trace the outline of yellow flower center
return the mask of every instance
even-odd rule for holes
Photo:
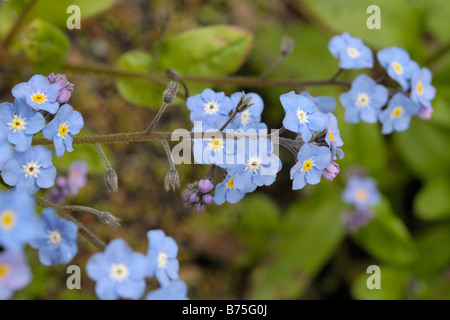
[[[4,229],[9,230],[13,228],[16,222],[16,217],[15,213],[9,210],[5,210],[0,216],[0,227],[2,227]]]
[[[19,117],[16,115],[15,114],[13,120],[9,123],[8,124],[13,130],[13,132],[18,132],[16,131],[24,130],[25,128],[26,123],[24,119]]]
[[[423,91],[423,86],[421,82],[418,82],[416,88],[418,94],[421,95],[423,94],[424,90]]]
[[[403,113],[404,112],[403,107],[399,106],[398,106],[394,108],[391,114],[391,118],[396,118],[400,117]]]
[[[231,189],[235,187],[233,180],[233,178],[232,176],[226,184],[226,188],[228,189]]]
[[[330,129],[329,134],[330,141],[334,141],[334,137],[332,132]]]
[[[310,159],[306,160],[303,163],[303,165],[302,170],[304,171],[308,171],[312,168],[313,164],[312,160]]]
[[[215,150],[221,149],[223,145],[223,143],[222,139],[212,139],[210,143],[211,148],[213,148]]]
[[[366,190],[362,188],[361,188],[356,191],[355,196],[356,200],[361,202],[366,200],[368,196],[368,194]]]
[[[299,120],[299,122],[303,124],[304,123],[308,123],[309,121],[307,119],[307,113],[299,109],[298,108],[297,115],[297,116]]]
[[[33,101],[40,104],[46,101],[46,96],[44,94],[40,93],[34,93],[31,98],[32,98]]]
[[[403,70],[402,66],[397,62],[393,62],[392,65],[394,69],[397,74],[402,74]]]
[[[69,131],[67,126],[66,124],[62,124],[61,126],[60,124],[59,131],[59,135],[63,137],[65,137],[67,135],[68,131]]]
[[[8,275],[10,271],[10,269],[9,265],[5,264],[0,264],[0,280],[6,278]]]

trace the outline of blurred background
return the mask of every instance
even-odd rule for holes
[[[80,220],[106,242],[121,236],[137,251],[145,253],[147,249],[146,231],[161,228],[179,244],[180,277],[189,285],[189,299],[450,299],[450,139],[450,35],[449,31],[450,2],[435,0],[346,0],[254,0],[250,1],[104,0],[36,0],[25,16],[20,15],[31,1],[12,0],[0,3],[0,38],[9,45],[0,49],[0,102],[12,102],[11,88],[18,83],[26,81],[35,73],[65,73],[76,88],[69,103],[84,116],[84,135],[136,131],[144,129],[155,115],[162,101],[163,85],[169,82],[164,68],[174,68],[185,80],[191,96],[208,87],[229,94],[242,90],[259,93],[265,102],[263,121],[271,128],[279,128],[285,113],[279,101],[280,94],[307,89],[311,95],[332,95],[337,101],[336,114],[344,143],[345,158],[339,162],[342,171],[332,183],[323,179],[321,184],[293,192],[289,171],[296,161],[288,151],[281,149],[283,168],[273,186],[260,188],[237,204],[211,205],[204,212],[196,213],[182,205],[181,192],[186,185],[205,176],[209,167],[198,165],[178,165],[182,188],[167,193],[163,188],[168,165],[162,145],[157,142],[107,145],[105,149],[119,177],[119,193],[107,193],[103,177],[105,166],[93,146],[75,146],[75,151],[55,160],[60,175],[64,175],[74,160],[88,163],[88,183],[76,197],[69,198],[67,203],[85,205],[110,212],[122,220],[122,228],[110,229],[88,214],[76,213]],[[349,124],[343,121],[343,108],[338,99],[344,88],[329,86],[321,87],[246,85],[213,82],[195,78],[233,75],[258,77],[277,59],[282,36],[289,36],[296,40],[295,49],[268,78],[316,80],[331,78],[338,69],[338,61],[327,50],[328,39],[343,32],[359,37],[375,51],[390,46],[404,47],[421,67],[428,66],[433,73],[433,84],[437,89],[432,120],[424,121],[414,117],[408,131],[382,136],[380,124]],[[95,299],[94,284],[83,271],[86,262],[97,250],[80,236],[78,254],[72,262],[82,268],[82,290],[66,289],[66,266],[46,267],[39,264],[36,251],[29,249],[29,260],[34,276],[31,285],[14,295],[16,299]],[[347,180],[355,169],[375,179],[383,196],[380,204],[375,207],[376,217],[357,232],[346,232],[341,223],[343,214],[352,209],[340,199]],[[157,130],[166,131],[191,127],[183,90],[180,86],[178,98],[165,112]],[[366,268],[377,264],[381,269],[381,290],[368,290]],[[369,30],[366,26],[369,5],[378,5],[381,10],[381,29]],[[65,11],[70,4],[81,8],[81,29],[68,29],[66,23],[71,14]],[[372,70],[345,71],[339,79],[351,81],[363,71],[375,78],[384,72],[378,65]],[[123,76],[128,72],[156,75],[162,86],[145,78]],[[47,197],[50,191],[41,191],[40,196]]]

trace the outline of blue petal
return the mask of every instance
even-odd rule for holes
[[[108,277],[104,277],[97,281],[95,288],[95,292],[98,298],[102,300],[115,300],[119,298],[119,296],[116,291],[116,282],[112,280]]]
[[[86,270],[89,277],[94,280],[98,280],[102,278],[104,276],[109,276],[110,268],[110,264],[107,260],[105,254],[106,253],[101,252],[93,255],[88,261],[86,265]]]
[[[53,187],[57,172],[55,166],[50,166],[52,167],[45,168],[41,168],[37,178],[36,180],[36,184],[41,188],[47,189],[48,188]]]
[[[146,284],[144,279],[137,279],[129,278],[124,281],[116,285],[116,290],[119,295],[120,296],[124,298],[131,299],[138,299],[143,296],[144,292],[145,292]]]

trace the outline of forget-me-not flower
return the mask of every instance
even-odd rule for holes
[[[6,300],[11,298],[16,291],[24,288],[30,283],[32,278],[32,274],[31,270],[28,265],[26,256],[24,252],[19,250],[17,251],[11,251],[9,250],[7,251],[0,252],[0,300]]]
[[[10,186],[14,186],[19,191],[23,190],[31,194],[36,193],[41,188],[47,189],[53,186],[56,176],[56,169],[52,162],[52,151],[43,146],[34,146],[23,153],[15,152],[10,160],[5,164],[1,174],[4,182]]]
[[[344,190],[342,195],[343,201],[349,204],[355,205],[357,209],[363,209],[376,204],[380,203],[381,196],[378,190],[376,181],[374,179],[366,177],[353,176],[350,177]]]
[[[339,148],[342,147],[344,143],[340,135],[340,132],[338,128],[338,122],[336,117],[332,113],[328,113],[327,115],[329,119],[326,129],[327,130],[325,138],[325,140],[329,146],[332,153],[333,159],[334,160],[338,159],[336,158],[342,159],[344,156],[344,152]],[[337,158],[336,156],[337,153]]]
[[[60,109],[53,120],[43,129],[43,133],[45,138],[53,142],[55,147],[56,155],[57,157],[61,157],[64,153],[64,151],[72,152],[73,150],[72,144],[73,140],[73,135],[79,133],[84,124],[83,119],[81,115],[78,111],[74,111],[70,105],[64,104]]]
[[[42,264],[46,266],[61,264],[65,264],[71,261],[77,252],[77,226],[74,222],[59,218],[55,211],[51,208],[47,208],[42,211],[40,223],[39,234],[37,238],[30,243],[32,247],[39,250],[39,259]]]
[[[312,184],[318,184],[320,181],[325,168],[331,163],[331,152],[329,148],[322,146],[321,147],[306,143],[300,149],[297,157],[298,161],[291,169],[290,176],[293,181],[293,190],[298,190],[304,187],[307,183]]]
[[[345,109],[345,121],[352,123],[357,123],[361,120],[370,123],[376,123],[381,109],[387,102],[389,94],[388,90],[383,86],[376,83],[373,79],[363,73],[357,77],[353,82],[351,86],[351,90],[340,94],[340,100]]]
[[[435,98],[436,92],[436,88],[431,84],[432,78],[432,73],[428,68],[424,67],[424,68],[419,69],[412,75],[411,82],[411,91],[410,98],[415,102],[426,108],[431,108],[431,101]]]
[[[312,96],[305,90],[300,93],[300,95],[305,96],[313,100],[316,104],[315,108],[317,108],[315,109],[324,113],[334,112],[334,111],[336,107],[336,102],[334,98],[330,96]]]
[[[40,113],[33,111],[29,105],[22,99],[16,99],[14,104],[8,103],[4,103],[0,104],[0,126],[5,127],[8,132],[7,140],[12,144],[15,145],[14,150],[19,152],[23,152],[30,148],[33,136],[44,128],[45,124],[45,119]]]
[[[21,83],[14,86],[11,92],[14,97],[18,99],[20,98],[24,99],[29,106],[37,111],[43,110],[53,114],[55,114],[59,108],[59,104],[57,100],[61,86],[55,83],[51,84],[47,78],[43,75],[37,74],[32,77],[28,82]]]
[[[147,271],[147,276],[151,277],[155,276],[162,287],[163,287],[169,284],[171,280],[178,280],[179,263],[177,259],[178,247],[176,243],[172,238],[165,235],[164,231],[160,230],[152,230],[147,233],[149,244],[147,255],[149,263],[149,267]]]
[[[378,51],[377,56],[379,62],[382,67],[387,70],[389,76],[400,84],[403,90],[408,90],[410,86],[410,80],[412,76],[419,67],[415,61],[411,60],[409,54],[405,49],[393,46],[393,47],[386,48]]]
[[[21,250],[23,246],[36,238],[38,234],[39,225],[35,210],[34,198],[25,192],[11,191],[7,192],[0,192],[0,246],[7,250]]]
[[[286,113],[283,123],[284,127],[289,130],[301,134],[302,138],[305,142],[309,142],[314,131],[319,132],[324,130],[328,121],[328,117],[323,113],[315,109],[316,103],[310,98],[303,95],[297,94],[293,91],[281,95],[280,100]]]
[[[382,124],[382,133],[387,134],[391,133],[395,130],[396,131],[404,131],[408,129],[410,124],[411,117],[419,112],[419,105],[406,96],[402,93],[396,93],[391,99],[388,104],[388,108],[387,108],[380,113],[380,121]]]
[[[133,252],[132,248],[121,238],[113,240],[109,243],[104,252],[94,254],[87,263],[86,268],[87,273],[90,278],[96,281],[95,292],[98,298],[104,300],[115,300],[119,298],[134,299],[138,299],[142,297],[145,291],[146,285],[145,277],[148,270],[148,262],[146,257],[142,254]]]
[[[214,202],[219,205],[223,204],[224,202],[228,202],[234,204],[238,202],[245,196],[246,192],[240,191],[234,184],[233,180],[233,176],[228,175],[222,182],[216,185],[214,198]]]
[[[328,48],[332,55],[339,59],[339,67],[343,69],[351,69],[372,68],[374,63],[372,51],[363,42],[360,38],[354,37],[346,32],[340,35],[337,35],[330,39],[328,44]]]
[[[191,111],[190,116],[192,123],[196,121],[202,121],[204,125],[210,125],[215,128],[219,129],[221,125],[225,123],[228,118],[229,113],[233,108],[230,97],[225,96],[224,92],[219,92],[217,93],[210,89],[205,89],[202,93],[189,97],[186,102],[187,107]]]

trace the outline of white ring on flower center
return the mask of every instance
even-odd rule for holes
[[[251,115],[249,111],[250,110],[246,110],[242,112],[241,113],[241,124],[245,124],[244,125],[248,123],[249,121],[250,115]]]
[[[162,252],[160,252],[158,256],[158,266],[159,268],[163,268],[165,269],[167,264],[168,256],[166,253]]]
[[[370,98],[368,94],[366,93],[359,93],[357,97],[356,102],[355,102],[358,107],[363,108],[367,107],[370,102]]]
[[[350,47],[348,47],[346,51],[348,56],[350,56],[352,58],[357,58],[360,54],[360,53],[357,49]]]
[[[61,233],[57,230],[50,230],[48,231],[49,235],[49,238],[48,243],[51,243],[58,247],[62,240],[62,238]]]
[[[110,271],[110,277],[118,282],[121,282],[128,278],[129,274],[130,274],[128,269],[126,265],[124,264],[118,264],[112,263]]]
[[[212,115],[218,112],[219,110],[219,104],[214,100],[212,100],[204,104],[204,110],[206,114]]]
[[[302,124],[305,123],[309,123],[307,115],[307,113],[302,110],[299,109],[301,108],[298,108],[297,115],[298,118],[300,123]]]
[[[253,156],[248,159],[247,162],[246,170],[251,170],[256,173],[256,171],[260,169],[262,165],[262,158],[257,156]]]
[[[37,178],[40,171],[41,166],[34,162],[34,160],[29,161],[26,165],[22,165],[22,167],[24,170],[25,175],[25,179],[29,178],[30,177]]]
[[[26,128],[26,124],[25,119],[21,118],[16,115],[15,114],[13,120],[9,123],[6,124],[10,126],[14,133],[18,131],[25,130]]]

